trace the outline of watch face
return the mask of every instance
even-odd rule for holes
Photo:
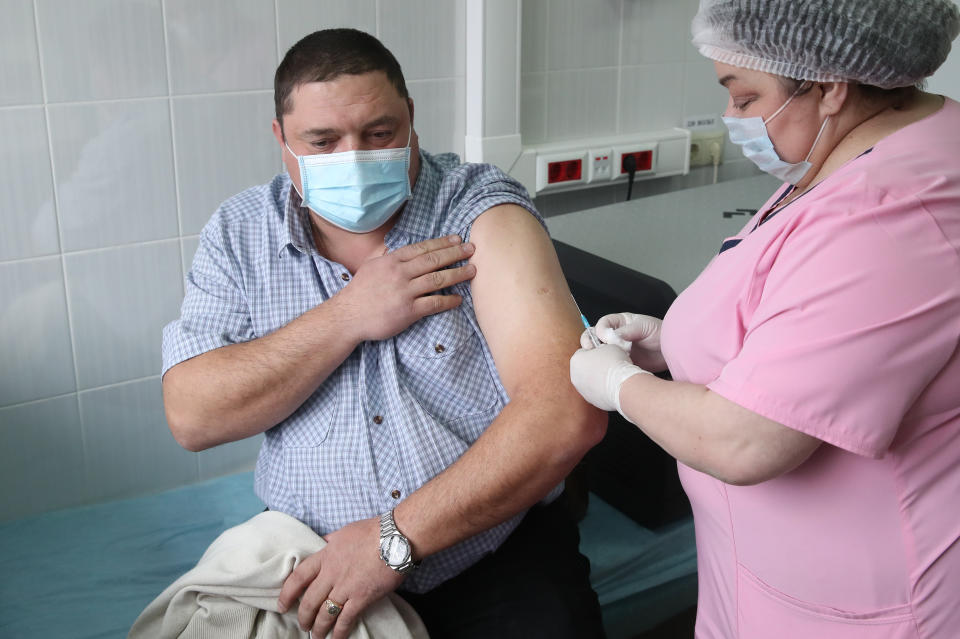
[[[401,535],[393,534],[382,539],[380,546],[381,556],[390,566],[399,566],[409,559],[410,553],[410,549],[406,540]]]

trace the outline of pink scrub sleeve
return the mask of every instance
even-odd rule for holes
[[[914,183],[911,195],[881,193],[853,175],[851,181],[840,181],[835,190],[825,183],[800,200],[810,198],[803,215],[793,217],[784,232],[773,234],[753,275],[764,283],[747,324],[741,349],[708,387],[731,401],[782,424],[858,454],[879,458],[887,450],[909,408],[952,354],[953,334],[942,329],[953,322],[960,310],[951,289],[960,272],[955,253],[951,264],[949,244],[917,195],[925,189]],[[747,241],[715,259],[749,259]],[[765,224],[754,232],[762,236]],[[929,245],[929,252],[915,249]]]

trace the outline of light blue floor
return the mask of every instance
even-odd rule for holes
[[[53,512],[0,525],[0,635],[3,639],[70,638],[122,638],[143,609],[169,584],[193,567],[206,548],[223,530],[246,520],[264,509],[252,489],[252,473],[242,473],[150,496]],[[695,592],[695,560],[692,525],[688,519],[651,533],[592,495],[588,515],[581,524],[582,550],[591,560],[593,583],[601,602],[610,639],[631,636],[691,605]]]

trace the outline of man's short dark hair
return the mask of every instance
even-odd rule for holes
[[[304,37],[289,49],[277,69],[274,80],[276,116],[282,127],[282,117],[292,109],[290,96],[296,86],[303,84],[333,80],[342,75],[357,75],[379,71],[383,72],[402,98],[409,97],[400,65],[390,51],[374,36],[356,29],[339,28],[316,31]]]

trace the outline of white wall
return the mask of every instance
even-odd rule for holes
[[[195,454],[179,449],[164,423],[159,380],[161,327],[179,315],[183,276],[197,245],[197,234],[220,201],[251,185],[268,181],[282,166],[271,132],[273,71],[287,48],[306,33],[329,26],[353,26],[377,34],[401,61],[416,108],[416,125],[425,148],[464,151],[464,0],[0,0],[0,257],[0,521],[53,508],[154,491],[251,467],[259,438]]]
[[[717,83],[712,63],[701,56],[690,43],[690,23],[699,5],[699,0],[522,0],[521,132],[524,145],[663,130],[683,125],[684,115],[721,114],[727,101],[726,91]],[[537,197],[536,202],[541,212],[548,216],[625,200],[626,184]],[[713,167],[694,168],[689,175],[638,182],[632,188],[635,198],[709,183],[713,177]],[[756,175],[756,169],[744,159],[737,147],[727,143],[719,180]]]
[[[521,129],[523,145],[555,142],[570,139],[651,131],[682,125],[683,116],[723,112],[728,95],[717,82],[713,67],[690,43],[690,23],[699,6],[699,0],[522,0]],[[539,211],[548,216],[624,201],[627,185],[621,185],[545,195],[535,198]],[[713,180],[713,167],[692,168],[689,175],[637,182],[632,190],[635,198],[707,184]],[[960,99],[960,55],[954,51],[940,70],[929,81],[928,90]],[[719,181],[757,175],[759,171],[727,140],[719,173]],[[960,48],[960,39],[953,46]]]
[[[938,70],[935,75],[929,78],[927,89],[928,91],[948,96],[956,100],[960,100],[960,53],[957,52],[960,47],[960,37],[953,42],[953,49],[945,62]],[[953,0],[956,5],[960,8],[960,0]]]

